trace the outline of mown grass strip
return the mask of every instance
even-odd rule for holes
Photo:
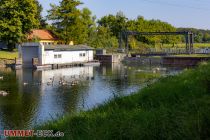
[[[0,59],[13,59],[18,58],[18,52],[17,51],[13,52],[7,51],[0,51]]]

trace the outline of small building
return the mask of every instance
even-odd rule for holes
[[[63,65],[67,64],[80,63],[85,63],[93,61],[93,50],[91,47],[84,45],[48,45],[41,43],[24,43],[20,46],[19,47],[19,55],[22,59],[23,67],[33,67],[35,62],[36,64],[37,65],[42,66],[56,64]],[[34,60],[35,58],[36,62],[31,60]]]
[[[59,40],[57,36],[50,31],[49,30],[41,29],[34,29],[28,34],[27,38],[29,42],[39,42],[45,44],[43,45],[48,45],[52,44],[50,45],[57,44],[62,44],[64,43],[60,40]],[[73,41],[71,41],[67,44],[71,45],[74,45]]]
[[[27,39],[29,42],[34,42],[34,41],[42,43],[47,45],[52,44],[57,44],[55,43],[59,40],[58,39],[51,31],[42,29],[34,29],[28,34]]]
[[[51,31],[42,29],[34,29],[30,31],[31,32],[27,34],[27,41],[30,42],[39,42],[47,45],[48,44],[55,44],[59,43],[59,40]],[[7,48],[7,43],[3,41],[0,40],[0,49],[7,49],[8,47]],[[18,44],[16,44],[16,49],[18,46]]]

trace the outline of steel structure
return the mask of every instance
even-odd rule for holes
[[[120,33],[119,46],[119,48],[122,48],[122,42],[124,37],[125,41],[125,48],[128,52],[129,45],[128,38],[130,35],[144,35],[148,36],[148,35],[152,36],[157,35],[183,35],[185,36],[186,44],[186,52],[188,53],[192,53],[193,51],[194,38],[194,34],[191,32],[144,32],[128,31],[124,31]]]

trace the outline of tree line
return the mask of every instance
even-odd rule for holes
[[[190,31],[195,34],[195,38],[194,38],[196,43],[210,43],[210,30],[197,29],[193,28],[177,28],[177,31]],[[184,40],[184,38],[181,39]]]
[[[46,17],[42,17],[41,13],[43,9],[38,0],[0,0],[0,41],[6,42],[9,48],[13,49],[16,43],[20,43],[26,41],[26,35],[33,29],[39,28],[51,30],[64,44],[68,44],[68,42],[72,41],[76,44],[87,44],[95,48],[117,48],[119,44],[118,40],[120,32],[127,30],[143,32],[170,31],[170,32],[177,31],[191,31],[196,34],[195,41],[198,42],[210,42],[210,31],[194,29],[180,28],[176,28],[170,24],[159,20],[146,20],[143,16],[139,16],[135,19],[129,19],[121,12],[117,12],[116,15],[111,14],[100,18],[101,19],[96,20],[96,18],[88,8],[79,9],[78,6],[84,4],[78,0],[61,0],[58,5],[50,4],[51,8],[48,12],[48,14]],[[143,45],[155,46],[155,44],[169,44],[180,43],[185,40],[180,36],[166,36],[162,35],[160,36],[129,36],[129,45],[131,49],[135,49]]]

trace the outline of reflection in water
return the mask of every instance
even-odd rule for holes
[[[0,70],[0,75],[4,75],[4,80],[0,82],[0,90],[8,91],[9,95],[5,97],[0,96],[0,129],[20,129],[33,127],[33,126],[64,115],[64,114],[82,110],[86,110],[103,103],[111,98],[115,96],[124,96],[133,93],[140,89],[147,78],[136,76],[143,71],[151,74],[153,67],[128,67],[121,64],[112,64],[110,65],[95,67],[77,67],[61,69],[40,71],[35,71],[28,69],[13,71],[4,71]],[[162,74],[177,72],[177,69],[167,69],[166,71],[158,73]],[[71,85],[72,81],[78,81],[76,85]],[[61,84],[61,80],[65,81],[68,84]],[[54,84],[47,84],[50,82],[52,83],[52,79]]]

